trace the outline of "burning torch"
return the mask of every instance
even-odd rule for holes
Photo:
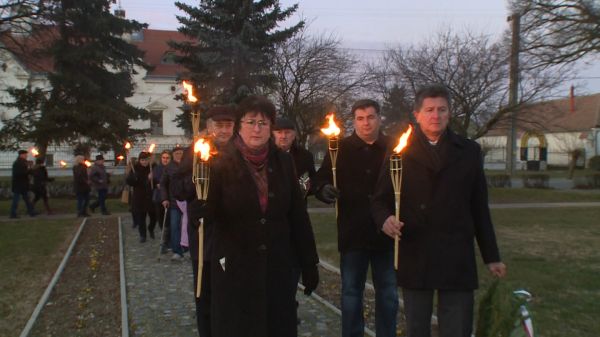
[[[154,161],[154,157],[153,152],[157,144],[153,143],[149,146],[148,151],[149,152],[151,157],[150,164],[150,173],[152,177],[151,181],[150,179],[151,185],[151,189],[155,189],[154,188],[153,180],[154,180],[153,176],[153,172],[152,165]]]
[[[402,163],[402,156],[401,152],[407,147],[408,139],[412,132],[412,126],[409,126],[408,130],[401,135],[397,146],[393,149],[393,153],[390,157],[390,173],[394,191],[395,201],[395,215],[397,220],[400,221],[400,203],[401,197],[402,175],[403,170]],[[397,271],[398,267],[399,238],[400,236],[395,236],[394,241],[394,267]]]
[[[196,188],[196,192],[198,200],[205,200],[207,199],[210,180],[210,162],[209,162],[211,154],[210,152],[211,148],[209,143],[202,138],[199,138],[194,144],[194,161],[193,174],[192,178]],[[202,272],[203,266],[203,257],[204,219],[200,217],[200,223],[198,229],[198,273],[196,289],[196,297],[199,298],[201,293]]]
[[[336,168],[336,163],[338,151],[338,137],[341,131],[339,127],[336,125],[333,112],[327,116],[328,122],[327,128],[322,128],[321,132],[327,136],[329,141],[328,145],[330,158],[331,159],[333,180],[333,186],[337,189]],[[338,213],[338,204],[336,200],[336,218]]]
[[[130,166],[132,170],[135,174],[135,172],[134,166],[129,156],[129,152],[131,148],[132,147],[130,142],[126,142],[124,146],[126,154],[127,160],[127,165],[129,168]]]

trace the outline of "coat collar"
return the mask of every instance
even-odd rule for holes
[[[463,154],[463,150],[466,144],[466,140],[459,136],[448,128],[441,137],[437,146],[441,146],[440,156],[440,164],[436,165],[434,161],[432,161],[428,153],[432,149],[427,149],[426,146],[430,146],[419,139],[419,137],[425,137],[417,124],[414,133],[412,134],[410,142],[406,151],[405,155],[413,159],[432,170],[438,172],[449,166],[461,158]]]
[[[389,144],[389,137],[385,136],[384,134],[380,132],[378,137],[374,143],[373,144],[369,144],[362,140],[356,133],[357,132],[353,132],[348,138],[347,136],[348,142],[348,144],[356,148],[358,148],[366,146],[377,146],[381,148],[385,151]]]

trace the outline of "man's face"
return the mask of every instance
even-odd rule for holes
[[[99,165],[103,165],[104,164],[104,160],[96,160],[96,164]]]
[[[227,143],[232,136],[234,131],[234,121],[225,120],[221,120],[217,121],[209,120],[208,127],[208,131],[214,138],[215,143],[221,145]]]
[[[450,113],[448,103],[446,99],[442,97],[432,97],[423,99],[423,103],[419,111],[415,111],[414,114],[415,118],[421,129],[428,139],[433,141],[437,141],[448,125],[450,117]]]
[[[170,161],[171,156],[167,153],[162,153],[161,156],[161,164],[163,165],[167,165]]]
[[[366,142],[372,142],[376,140],[379,134],[381,120],[374,107],[368,107],[364,108],[360,108],[355,110],[353,123],[355,131],[359,138]]]
[[[175,163],[180,163],[182,159],[183,155],[183,150],[175,150],[177,151],[173,151],[173,161],[177,162]]]
[[[280,129],[282,130],[277,130],[273,131],[274,138],[276,146],[277,146],[284,151],[288,151],[291,147],[295,139],[296,135],[296,134],[295,130],[287,129]]]
[[[27,155],[29,154],[26,153],[21,154],[17,155],[19,156],[19,158],[23,159],[27,159]]]

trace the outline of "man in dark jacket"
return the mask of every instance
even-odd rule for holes
[[[90,168],[89,179],[93,188],[97,190],[97,200],[89,205],[91,210],[93,213],[97,207],[100,207],[101,213],[104,215],[110,215],[106,207],[106,199],[108,191],[109,183],[109,175],[104,164],[104,158],[102,154],[96,156],[95,164]]]
[[[505,265],[501,262],[488,206],[487,189],[480,146],[475,142],[459,136],[447,128],[450,116],[450,94],[444,86],[431,86],[421,89],[416,96],[414,112],[418,125],[402,155],[403,165],[403,180],[401,194],[401,222],[394,215],[394,193],[389,171],[389,163],[381,172],[372,205],[373,213],[377,227],[392,238],[401,235],[399,250],[398,283],[402,287],[408,337],[429,336],[434,294],[437,290],[439,336],[471,337],[473,313],[473,290],[477,288],[477,276],[474,247],[474,237],[488,269],[494,276],[502,277],[506,274]]]
[[[142,151],[139,155],[138,160],[134,167],[134,170],[130,171],[126,179],[126,183],[133,187],[133,193],[131,201],[131,207],[133,220],[137,225],[140,236],[140,242],[142,243],[146,242],[146,219],[150,212],[154,213],[152,198],[150,162],[151,153]],[[154,223],[150,222],[148,229],[148,232],[151,238],[154,238]]]
[[[73,167],[74,189],[76,195],[77,201],[77,205],[78,217],[84,217],[91,215],[87,213],[87,209],[89,202],[91,189],[88,176],[87,168],[85,161],[85,157],[82,155],[77,155],[75,158],[75,164]]]
[[[337,158],[337,184],[339,191],[333,187],[332,164],[330,156],[326,157],[316,176],[315,183],[316,197],[325,202],[332,203],[337,199],[339,212],[337,221],[338,237],[338,249],[341,254],[340,264],[342,279],[342,336],[364,336],[363,294],[369,264],[371,265],[376,296],[376,336],[396,336],[396,318],[398,307],[398,298],[395,273],[393,267],[393,240],[383,233],[377,230],[370,211],[370,202],[384,157],[391,145],[391,139],[380,133],[381,118],[379,112],[379,104],[372,100],[359,100],[352,107],[354,131],[352,135],[339,141],[339,148]]]
[[[53,213],[49,205],[47,186],[48,183],[54,181],[54,178],[49,178],[47,169],[45,165],[45,158],[36,158],[34,167],[32,171],[33,181],[33,186],[34,198],[33,202],[34,208],[37,201],[41,199],[43,200],[46,210],[49,215]]]
[[[32,217],[36,215],[32,204],[29,199],[28,193],[29,189],[29,178],[31,173],[27,159],[28,152],[25,150],[19,150],[17,158],[13,164],[12,169],[12,190],[13,196],[10,211],[10,218],[18,218],[17,214],[17,210],[19,199],[23,197],[28,213]]]
[[[161,191],[161,198],[163,207],[168,208],[170,219],[170,228],[171,248],[173,252],[172,261],[179,261],[183,258],[184,250],[181,244],[182,216],[183,214],[177,204],[177,196],[181,195],[184,182],[179,174],[179,169],[184,150],[182,147],[175,147],[172,151],[172,159],[164,170],[160,181]]]
[[[316,173],[313,155],[307,150],[299,146],[296,141],[296,132],[293,123],[288,119],[282,118],[278,118],[273,128],[273,133],[275,145],[285,152],[290,153],[293,157],[297,175],[299,178],[299,182],[305,196],[307,196],[311,189],[311,181],[313,180]]]

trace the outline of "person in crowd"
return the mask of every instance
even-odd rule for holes
[[[13,164],[12,169],[12,185],[11,187],[13,195],[10,211],[10,218],[18,218],[17,211],[19,199],[23,199],[27,209],[27,213],[33,218],[36,214],[28,195],[29,189],[29,181],[31,173],[30,166],[27,161],[28,152],[25,150],[19,150],[17,158]]]
[[[313,180],[316,173],[314,159],[312,153],[298,145],[296,139],[297,134],[294,126],[291,120],[284,118],[277,118],[273,130],[273,134],[275,145],[285,152],[289,152],[293,157],[300,185],[306,197],[310,194],[311,180]]]
[[[275,107],[267,98],[255,96],[249,96],[241,101],[238,107],[236,119],[236,132],[231,140],[218,154],[212,163],[209,194],[205,207],[206,217],[213,222],[211,265],[211,328],[213,337],[247,336],[284,337],[297,335],[295,300],[296,285],[292,283],[293,251],[297,254],[302,266],[302,276],[306,294],[310,294],[318,284],[317,254],[314,237],[297,179],[291,155],[277,149],[270,140],[271,128],[275,121]]]
[[[91,203],[89,207],[93,214],[98,206],[102,214],[105,215],[110,215],[110,213],[107,209],[106,204],[106,198],[108,193],[108,189],[110,181],[110,176],[105,167],[104,162],[104,158],[102,154],[96,156],[95,163],[90,167],[89,174],[89,179],[93,188],[97,191],[97,200]]]
[[[54,214],[49,205],[47,185],[50,182],[54,181],[54,178],[49,178],[45,163],[45,158],[40,157],[35,159],[35,165],[32,170],[33,184],[33,190],[34,194],[33,205],[35,206],[38,200],[42,199],[47,213],[49,215]]]
[[[371,215],[370,202],[385,155],[392,145],[392,140],[380,132],[381,120],[379,103],[367,98],[353,103],[352,110],[354,131],[351,135],[340,140],[337,158],[337,189],[333,186],[332,163],[329,154],[325,159],[315,178],[316,197],[327,203],[334,203],[337,199],[338,207],[337,227],[338,231],[338,249],[341,255],[340,263],[342,287],[341,299],[342,315],[342,337],[364,336],[363,295],[369,264],[371,268],[375,292],[376,336],[396,336],[396,319],[398,307],[398,296],[393,261],[393,240],[377,229]]]
[[[168,207],[164,207],[162,204],[161,195],[161,187],[160,183],[163,174],[171,159],[171,154],[169,150],[163,150],[160,155],[160,161],[153,169],[153,174],[152,178],[154,182],[153,198],[154,207],[156,216],[161,232],[161,254],[166,254],[170,245],[170,221],[168,211]]]
[[[475,238],[484,262],[493,276],[504,277],[507,268],[501,261],[488,205],[487,187],[483,169],[483,157],[480,146],[475,142],[458,135],[448,128],[451,112],[450,95],[445,86],[433,85],[420,89],[416,94],[414,112],[417,125],[402,155],[403,165],[403,180],[401,194],[401,220],[395,217],[394,192],[389,172],[389,159],[385,161],[388,166],[382,170],[373,199],[372,208],[377,228],[391,238],[400,235],[398,271],[398,284],[402,288],[407,337],[431,336],[431,319],[435,294],[437,294],[437,315],[440,336],[471,337],[473,318],[473,291],[478,285],[474,245]]]
[[[173,254],[170,260],[179,261],[184,257],[184,249],[181,244],[181,237],[183,212],[178,206],[176,196],[180,196],[185,182],[179,173],[179,168],[182,160],[184,149],[181,147],[176,147],[171,151],[172,159],[163,171],[160,183],[161,189],[161,202],[164,208],[167,208],[170,215],[170,244]]]
[[[188,205],[188,216],[189,222],[188,231],[190,254],[194,279],[193,287],[195,291],[198,278],[199,258],[198,250],[199,244],[198,229],[200,216],[194,213],[194,209],[199,201],[196,194],[195,186],[192,181],[193,149],[193,143],[184,154],[180,171],[184,182],[185,199]],[[210,258],[213,244],[212,237],[212,219],[205,218],[203,222],[204,226],[203,233],[203,248],[202,290],[200,298],[194,295],[196,307],[196,314],[199,337],[207,337],[211,336],[210,314],[211,296],[210,270],[211,266]],[[217,154],[223,150],[233,134],[235,121],[235,110],[232,106],[224,105],[216,105],[207,110],[207,125],[206,136],[211,140],[212,152]]]
[[[91,188],[88,175],[88,168],[85,163],[85,157],[82,155],[75,155],[75,163],[73,169],[74,188],[77,200],[77,217],[86,217],[91,215],[87,211],[90,199],[90,194]]]
[[[137,163],[134,165],[134,169],[130,171],[126,179],[126,183],[134,188],[131,200],[131,209],[134,223],[138,229],[141,243],[146,242],[147,236],[146,230],[150,237],[154,240],[154,230],[152,222],[147,229],[146,220],[149,212],[153,212],[152,193],[150,180],[152,179],[150,171],[150,159],[151,153],[142,151],[139,155]]]
[[[277,118],[272,130],[275,145],[284,152],[288,152],[293,158],[300,187],[305,199],[310,194],[311,188],[311,179],[313,179],[316,173],[313,155],[307,150],[299,146],[296,141],[296,131],[294,125],[291,120],[284,118]],[[299,283],[301,270],[298,260],[296,262],[293,272],[293,281],[295,284]],[[297,307],[298,302],[296,301]]]

